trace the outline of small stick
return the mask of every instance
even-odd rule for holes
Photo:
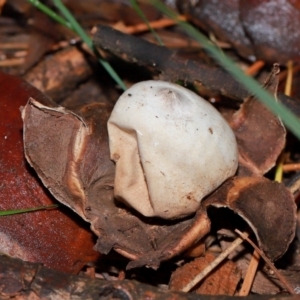
[[[243,284],[239,293],[239,296],[247,296],[249,293],[252,286],[257,269],[257,268],[259,264],[260,256],[256,249],[254,251],[250,261],[247,272],[245,276]]]
[[[124,270],[120,270],[118,276],[118,280],[124,280],[126,276],[126,274]]]
[[[290,96],[291,96],[292,90],[293,73],[293,61],[291,60],[290,59],[287,63],[287,75],[285,87],[285,92],[284,90],[285,95]]]
[[[28,51],[24,50],[17,50],[19,51],[15,51],[13,55],[15,58],[22,58],[27,56],[28,55]]]
[[[247,75],[252,76],[256,74],[259,70],[261,70],[265,64],[265,62],[261,60],[257,60],[259,61],[254,62],[245,72]]]
[[[119,57],[128,62],[132,62],[144,66],[150,66],[160,73],[162,79],[167,79],[167,81],[174,81],[181,80],[185,82],[194,84],[196,82],[213,91],[232,98],[241,100],[247,98],[249,94],[248,90],[244,87],[222,68],[209,66],[206,64],[191,60],[186,59],[178,55],[176,52],[164,47],[159,46],[132,35],[127,35],[108,26],[102,25],[98,25],[94,31],[94,45]],[[290,99],[283,94],[279,93],[278,97],[280,101],[293,111],[300,115],[300,105]]]
[[[206,276],[222,262],[231,252],[243,242],[243,238],[238,237],[232,242],[230,246],[223,251],[216,259],[203,270],[191,281],[184,287],[183,287],[181,291],[186,292],[188,292]]]
[[[281,81],[285,79],[286,79],[288,71],[287,69],[282,71],[281,71],[279,75],[279,81]],[[300,65],[294,65],[293,70],[294,75],[296,73],[300,70]]]
[[[22,65],[24,62],[25,61],[24,58],[20,57],[22,58],[14,58],[10,59],[0,60],[0,67],[9,67]]]
[[[128,34],[132,34],[144,32],[149,30],[149,27],[144,23],[140,23],[140,24],[129,26],[124,27],[121,31]],[[167,27],[172,26],[177,24],[177,22],[171,19],[165,18],[162,19],[150,22],[149,23],[150,26],[154,29],[158,29]],[[186,19],[183,15],[182,17],[181,15],[180,20],[185,21]]]
[[[275,173],[275,176],[274,180],[278,182],[282,182],[283,176],[283,166],[286,156],[284,152],[281,152],[281,153],[277,161]]]
[[[282,283],[290,294],[296,294],[294,290],[290,285],[282,274],[280,274],[276,267],[273,264],[264,254],[248,237],[248,236],[236,229],[235,228],[235,232],[236,232],[252,246],[260,255],[265,261],[272,270],[277,277]]]
[[[283,170],[284,172],[299,171],[300,169],[300,163],[294,163],[290,164],[284,164],[283,166]]]
[[[18,43],[9,42],[5,43],[0,43],[0,49],[27,49],[29,48],[29,44],[27,43]]]

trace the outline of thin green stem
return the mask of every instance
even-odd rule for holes
[[[59,204],[56,204],[48,206],[43,206],[32,208],[25,209],[13,210],[0,211],[0,216],[5,216],[18,214],[30,212],[41,210],[51,209],[56,208],[60,205]]]
[[[243,71],[234,64],[235,63],[224,54],[220,55],[220,50],[214,45],[202,34],[192,26],[186,22],[180,21],[178,14],[173,11],[166,6],[158,0],[150,0],[153,5],[158,9],[169,17],[177,21],[180,26],[192,37],[199,42],[204,49],[225,69],[237,80],[243,84],[249,91],[250,93],[254,95],[271,110],[274,114],[279,116],[285,124],[295,135],[300,140],[300,122],[298,118],[289,110],[285,106],[278,102],[275,102],[273,97],[270,93],[263,89],[257,81],[251,77],[245,75]]]
[[[137,13],[142,19],[147,26],[154,37],[157,41],[160,46],[164,46],[164,44],[160,37],[159,36],[156,32],[152,27],[145,15],[138,4],[136,0],[130,0],[130,2],[133,7]]]

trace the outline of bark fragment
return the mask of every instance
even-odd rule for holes
[[[181,57],[173,51],[165,47],[156,45],[137,37],[125,34],[108,26],[102,25],[98,25],[97,30],[94,36],[94,42],[95,46],[107,51],[129,62],[137,63],[138,65],[150,67],[151,69],[160,74],[161,79],[173,82],[180,80],[190,83],[198,82],[210,90],[231,98],[236,99],[243,100],[249,97],[249,92],[229,74],[221,68],[208,66],[207,64],[196,61],[185,59]],[[289,108],[300,117],[300,103],[291,98],[279,93],[278,98],[281,102]]]

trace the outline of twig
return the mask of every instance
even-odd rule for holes
[[[285,95],[290,96],[291,96],[292,89],[293,73],[293,63],[290,59],[287,63],[287,75],[285,87],[285,92],[284,90]]]
[[[254,75],[265,66],[265,62],[261,60],[259,60],[255,62],[244,72],[248,75],[252,76]]]
[[[218,257],[201,272],[191,281],[184,287],[183,287],[181,291],[186,292],[190,291],[193,287],[197,284],[214,269],[231,253],[234,249],[240,245],[243,241],[244,240],[239,237],[232,242],[230,246],[223,251]]]
[[[9,67],[18,66],[23,64],[25,60],[22,56],[21,58],[15,58],[0,60],[0,67]]]
[[[176,54],[176,52],[164,47],[156,45],[138,37],[129,35],[104,25],[98,25],[94,37],[95,46],[107,51],[129,62],[137,63],[138,65],[149,66],[161,72],[163,79],[175,82],[178,80],[191,83],[197,82],[203,85],[213,91],[221,92],[223,95],[240,99],[244,99],[250,95],[244,87],[236,81],[227,73],[221,69],[207,66],[206,64],[182,58]]]
[[[2,43],[4,42],[0,43],[0,49],[10,49],[8,50],[15,49],[27,49],[29,48],[29,44],[28,43],[16,42],[15,43],[13,42]]]
[[[129,62],[136,63],[139,65],[150,67],[160,73],[162,79],[169,81],[175,82],[179,80],[193,84],[196,83],[204,86],[210,90],[219,93],[228,97],[241,100],[245,99],[249,96],[249,92],[227,72],[218,67],[212,67],[198,61],[188,60],[181,57],[175,52],[165,47],[156,45],[136,36],[128,35],[111,27],[103,25],[98,25],[94,31],[94,40],[95,46],[111,53]],[[279,92],[278,99],[293,111],[300,117],[300,104],[292,99]]]
[[[292,164],[287,164],[283,165],[283,170],[284,172],[299,171],[300,169],[300,163],[290,163]]]
[[[143,32],[149,30],[148,26],[144,23],[140,23],[138,24],[129,26],[125,26],[125,24],[123,28],[121,28],[122,33],[123,32],[129,34],[134,34]],[[163,18],[158,20],[149,22],[149,23],[153,29],[158,29],[176,25],[178,23],[173,20],[168,18]],[[183,15],[180,19],[185,20],[184,16]],[[114,26],[114,28],[118,30],[118,27]]]
[[[130,0],[130,2],[133,7],[139,16],[140,16],[147,26],[149,30],[155,38],[157,41],[159,45],[163,46],[164,44],[160,37],[159,36],[155,31],[151,25],[143,12],[140,8],[136,0]]]
[[[286,156],[284,152],[281,152],[281,153],[278,159],[277,160],[276,168],[275,172],[275,176],[274,180],[278,182],[282,182],[283,176],[283,166],[285,159]]]
[[[247,272],[244,279],[243,284],[240,290],[239,295],[240,296],[246,296],[248,295],[253,283],[257,269],[257,268],[259,264],[260,257],[259,253],[255,250],[254,251],[250,261]]]
[[[272,270],[277,277],[282,283],[290,294],[296,294],[294,290],[290,285],[282,274],[280,274],[276,267],[273,264],[258,247],[248,238],[248,236],[236,229],[235,232],[236,232],[252,246],[260,255],[265,261]]]

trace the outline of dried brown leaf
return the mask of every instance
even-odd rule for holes
[[[83,218],[87,221],[86,212],[90,210],[89,198],[93,198],[96,201],[112,201],[112,193],[114,177],[114,165],[109,156],[109,150],[107,142],[107,138],[106,121],[109,115],[111,107],[102,103],[96,103],[81,106],[77,113],[67,110],[60,106],[54,107],[47,107],[31,98],[22,113],[24,124],[24,132],[25,154],[27,159],[37,172],[43,182],[57,199],[71,208],[75,211]]]
[[[243,104],[241,108],[233,117],[231,124],[237,139],[239,151],[239,160],[240,166],[238,175],[249,174],[263,175],[274,166],[279,155],[283,149],[285,142],[286,131],[280,120],[276,117],[262,104],[257,99],[250,98]]]
[[[239,110],[232,116],[230,123],[235,133],[237,139],[239,151],[239,163],[240,165],[238,173],[240,176],[252,174],[259,175],[263,175],[274,166],[278,157],[282,151],[285,145],[286,135],[286,131],[280,119],[272,113],[259,101],[253,97],[249,97],[241,106]],[[273,69],[266,81],[264,86],[268,91],[274,95],[274,101],[276,101],[277,95],[278,78],[279,70],[278,64],[274,64]]]
[[[268,257],[274,260],[278,258],[284,254],[295,235],[296,219],[296,206],[292,194],[287,190],[283,184],[271,181],[262,177],[237,177],[228,181],[208,198],[205,203],[206,207],[210,205],[217,207],[228,207],[243,218],[250,226],[257,238],[261,249],[266,253]]]
[[[194,289],[198,294],[217,295],[234,295],[238,283],[241,278],[241,275],[235,263],[229,260],[227,260],[210,273],[204,280],[197,285]],[[172,274],[169,285],[170,290],[179,291],[185,286],[198,274],[204,269],[212,262],[214,261],[215,257],[212,253],[207,252],[204,257],[197,258],[193,261],[184,265],[185,266],[180,267]]]

